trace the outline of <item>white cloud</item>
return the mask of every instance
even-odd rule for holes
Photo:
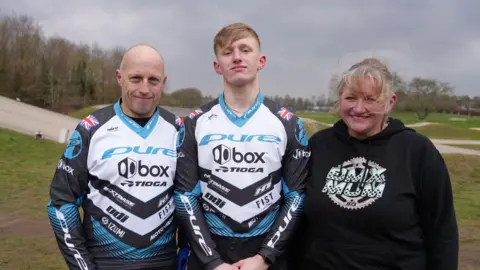
[[[480,20],[478,13],[480,2],[471,0],[457,1],[440,0],[418,1],[413,0],[397,1],[338,1],[334,2],[314,1],[301,1],[294,5],[292,1],[274,0],[234,2],[216,1],[156,1],[152,0],[136,1],[74,1],[40,0],[35,1],[3,0],[1,13],[7,14],[14,10],[17,14],[27,14],[39,22],[47,35],[57,34],[73,41],[91,44],[95,42],[106,48],[117,46],[127,47],[140,42],[150,43],[162,51],[165,57],[171,88],[195,86],[209,94],[219,94],[222,90],[222,79],[213,72],[213,37],[222,26],[237,21],[245,22],[253,26],[260,34],[263,50],[267,56],[267,68],[261,72],[261,90],[268,95],[285,94],[308,96],[326,94],[330,76],[335,72],[346,69],[354,63],[372,55],[386,61],[391,70],[408,79],[414,76],[424,76],[450,82],[455,86],[458,94],[479,95],[476,85],[480,63],[480,45],[478,27]]]

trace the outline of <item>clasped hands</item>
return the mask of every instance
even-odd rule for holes
[[[215,268],[214,270],[267,270],[269,266],[268,266],[260,255],[256,255],[239,261],[233,264],[230,264],[224,263]]]

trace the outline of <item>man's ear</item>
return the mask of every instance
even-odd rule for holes
[[[165,76],[162,83],[162,90],[161,88],[162,92],[164,90],[166,86],[167,76]]]
[[[214,60],[213,63],[214,68],[215,72],[219,75],[223,75],[223,72],[217,60]]]
[[[265,67],[266,63],[266,57],[265,55],[261,55],[259,59],[259,64],[257,68],[257,70],[261,70]]]
[[[118,68],[115,73],[117,81],[117,82],[121,87],[122,81],[122,74],[120,70]]]

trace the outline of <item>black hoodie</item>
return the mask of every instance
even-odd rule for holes
[[[310,138],[311,156],[311,169],[306,191],[305,210],[306,218],[302,232],[303,236],[301,261],[303,266],[294,269],[375,269],[450,270],[457,269],[458,259],[458,231],[448,170],[441,155],[429,139],[406,127],[400,120],[389,119],[389,125],[381,132],[362,141],[349,136],[346,125],[340,120],[331,128],[317,132]]]

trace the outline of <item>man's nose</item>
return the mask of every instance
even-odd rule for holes
[[[144,80],[143,80],[138,90],[139,90],[140,93],[144,94],[148,94],[150,92],[149,87],[149,83],[148,78]]]
[[[234,50],[233,53],[233,61],[237,63],[237,62],[241,62],[242,58],[241,60],[241,55],[239,50]]]

